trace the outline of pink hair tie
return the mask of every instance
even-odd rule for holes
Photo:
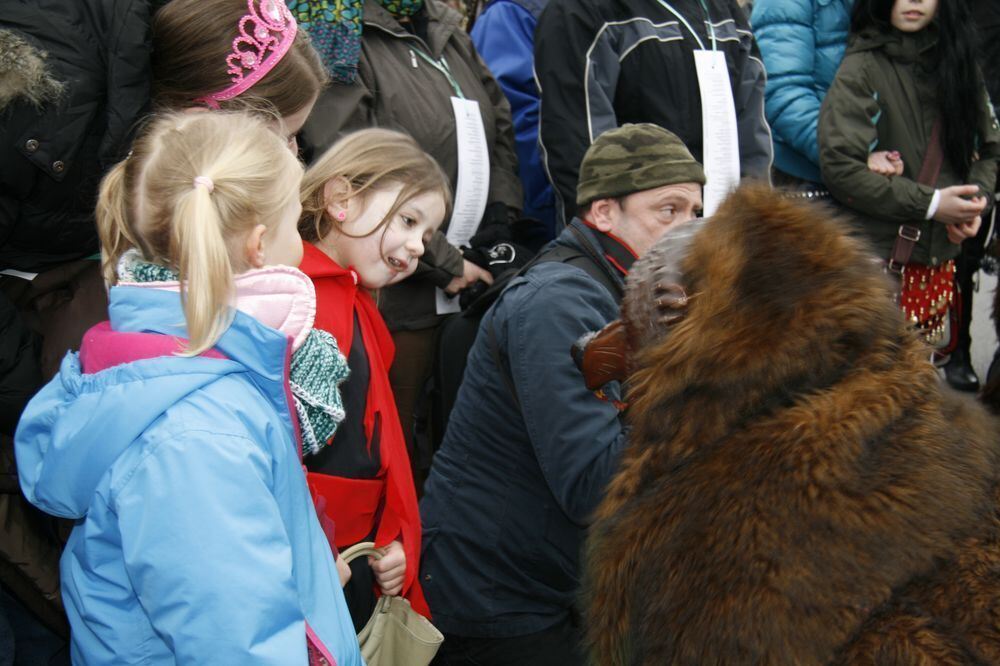
[[[211,178],[204,176],[196,176],[193,180],[193,185],[196,189],[199,186],[203,186],[211,194],[214,190],[214,184]]]
[[[294,41],[297,31],[297,25],[294,18],[282,0],[247,0],[248,12],[238,22],[238,33],[232,44],[232,50],[226,58],[227,73],[231,75],[232,85],[218,91],[194,100],[215,109],[219,109],[219,103],[236,97],[250,88],[275,67],[285,55]]]

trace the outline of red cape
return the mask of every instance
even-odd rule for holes
[[[421,532],[419,511],[410,463],[388,375],[395,351],[390,333],[370,294],[358,284],[358,276],[354,269],[341,267],[314,245],[303,242],[304,254],[300,269],[311,278],[316,289],[317,307],[315,327],[332,333],[345,357],[350,353],[354,328],[354,315],[357,314],[363,344],[369,360],[370,376],[364,419],[365,435],[370,442],[377,414],[380,414],[380,446],[381,468],[378,475],[385,483],[385,501],[375,540],[380,548],[400,536],[405,551],[407,567],[403,593],[415,610],[430,618],[430,613],[418,579]],[[326,477],[331,483],[324,483],[327,515],[338,524],[337,533],[355,533],[349,527],[359,514],[355,510],[340,516],[338,508],[356,505],[357,496],[351,494],[350,480],[339,486],[335,481],[340,477]],[[372,516],[379,507],[372,506],[365,513]]]

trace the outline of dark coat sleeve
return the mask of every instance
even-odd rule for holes
[[[770,171],[773,160],[773,151],[771,131],[766,118],[764,102],[766,75],[759,49],[743,10],[732,0],[730,10],[736,24],[741,46],[738,56],[739,81],[734,88],[734,102],[737,118],[741,172],[741,177],[748,177],[770,182]]]
[[[512,378],[529,438],[549,489],[562,510],[574,522],[581,526],[589,524],[591,515],[603,496],[605,488],[617,468],[626,435],[618,410],[611,402],[600,400],[589,390],[569,351],[573,343],[584,334],[601,329],[615,316],[619,308],[606,289],[579,269],[568,269],[561,265],[544,266],[528,275],[530,295],[517,301],[517,309],[508,313],[504,340]],[[618,398],[617,389],[609,387],[608,396]]]
[[[542,100],[540,112],[540,142],[548,176],[556,191],[557,204],[567,220],[575,209],[576,191],[580,163],[593,138],[591,127],[596,117],[601,128],[618,127],[613,103],[618,71],[602,72],[599,78],[595,76],[593,88],[588,91],[586,62],[588,51],[602,22],[589,8],[579,5],[574,1],[552,0],[541,14],[535,34],[535,70]]]

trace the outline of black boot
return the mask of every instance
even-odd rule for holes
[[[979,380],[972,367],[968,350],[960,347],[953,352],[944,367],[944,372],[947,383],[957,390],[967,392],[977,392],[979,388]]]
[[[971,365],[971,338],[970,333],[972,313],[972,304],[974,288],[973,277],[979,266],[982,255],[982,245],[978,236],[973,239],[968,239],[963,243],[961,252],[956,261],[956,282],[957,290],[955,308],[953,312],[952,326],[956,328],[957,345],[944,367],[945,378],[950,385],[957,390],[967,392],[978,392],[980,383]]]

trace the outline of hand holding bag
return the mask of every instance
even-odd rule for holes
[[[383,595],[378,600],[372,616],[358,635],[361,652],[368,666],[428,666],[445,638],[429,620],[412,609],[409,602],[404,597]],[[374,542],[361,542],[341,552],[341,556],[345,562],[367,555],[380,559],[383,554],[374,548]]]

